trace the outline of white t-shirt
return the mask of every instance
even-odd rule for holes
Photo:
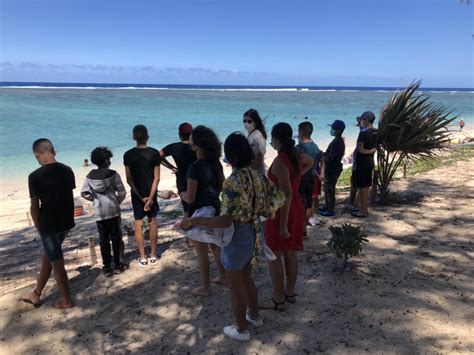
[[[262,134],[259,130],[255,129],[247,138],[252,150],[253,154],[256,155],[260,153],[264,156],[266,153],[266,142]]]

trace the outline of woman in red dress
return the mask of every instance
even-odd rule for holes
[[[293,132],[291,126],[286,123],[278,123],[271,129],[271,146],[278,151],[278,155],[274,160],[268,172],[268,176],[271,181],[282,189],[286,197],[286,201],[283,207],[277,211],[275,219],[267,220],[265,227],[266,243],[273,251],[277,257],[274,261],[269,262],[269,268],[273,289],[273,296],[270,303],[266,308],[277,310],[283,310],[285,301],[292,303],[296,301],[295,287],[298,270],[297,252],[303,250],[303,241],[305,214],[305,209],[301,196],[298,191],[302,175],[312,167],[313,161],[311,157],[300,153],[295,149],[295,142],[292,138]],[[286,274],[286,293],[284,283],[284,274]]]

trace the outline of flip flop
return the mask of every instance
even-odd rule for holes
[[[34,308],[39,308],[41,305],[41,303],[34,303],[30,300],[25,298],[21,298],[21,301],[25,303],[30,304],[34,306]]]
[[[292,304],[296,303],[296,298],[297,294],[296,293],[292,295],[287,295],[285,292],[284,296],[285,294],[285,300]]]
[[[359,212],[355,212],[351,213],[352,216],[358,218],[366,218],[367,216],[368,215],[364,215],[357,213]]]

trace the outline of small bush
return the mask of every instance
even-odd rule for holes
[[[368,242],[367,233],[359,226],[355,226],[351,224],[344,223],[342,226],[332,226],[328,227],[332,234],[331,238],[327,244],[337,257],[344,260],[344,266],[345,266],[349,257],[357,256],[362,251],[362,245]]]

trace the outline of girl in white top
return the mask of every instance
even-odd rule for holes
[[[266,140],[267,136],[265,130],[262,119],[260,117],[258,112],[254,109],[250,109],[244,113],[243,117],[243,121],[244,127],[248,133],[247,139],[251,147],[254,156],[254,160],[252,162],[251,167],[259,171],[265,175],[265,170],[264,159],[266,152]]]

